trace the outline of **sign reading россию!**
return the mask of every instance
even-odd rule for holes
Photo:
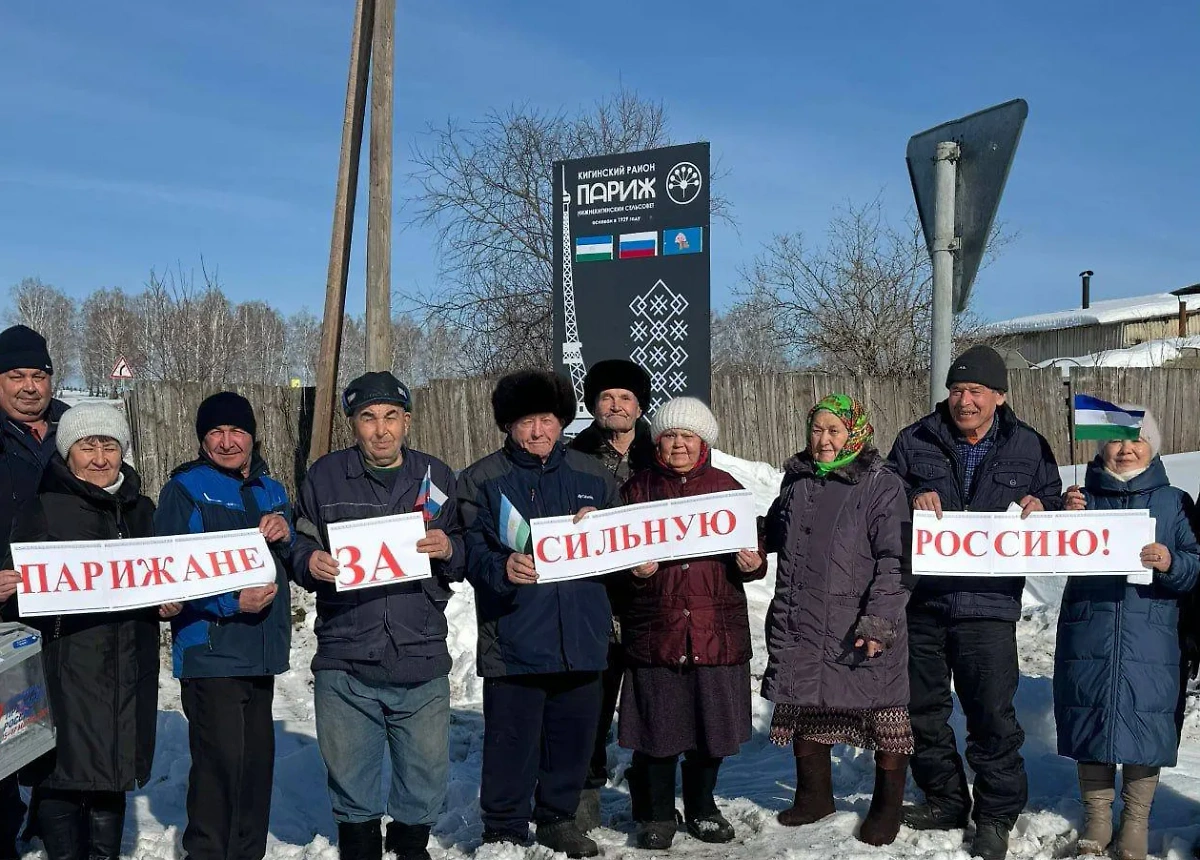
[[[1155,522],[1146,510],[1124,510],[1120,511],[1034,513],[1024,520],[1016,513],[945,512],[940,519],[926,511],[914,511],[912,542],[912,573],[942,576],[1143,575],[1147,572],[1140,561],[1141,548],[1155,541]]]

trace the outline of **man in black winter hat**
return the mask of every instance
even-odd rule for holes
[[[317,650],[312,662],[317,739],[327,772],[327,784],[337,829],[340,860],[381,860],[385,849],[399,860],[430,860],[426,845],[444,803],[448,782],[451,658],[447,646],[446,606],[452,595],[450,583],[462,580],[465,555],[453,492],[455,477],[447,464],[406,444],[413,414],[411,392],[390,371],[368,372],[349,382],[341,402],[357,444],[322,457],[309,468],[296,507],[297,538],[291,555],[297,581],[316,596]],[[413,582],[401,580],[350,593],[337,591],[340,565],[330,553],[329,529],[334,524],[416,512],[421,511],[427,530],[415,549],[430,556],[433,578]],[[392,761],[390,782],[385,793],[380,790],[384,759]],[[385,812],[390,818],[384,839],[380,825]]]
[[[612,475],[600,462],[563,446],[562,430],[576,415],[575,397],[568,381],[552,373],[531,370],[511,374],[498,381],[492,400],[496,424],[506,436],[502,448],[467,468],[459,477],[457,492],[466,552],[466,577],[475,590],[478,627],[478,673],[484,680],[484,745],[480,800],[485,842],[525,843],[531,818],[537,823],[537,842],[572,858],[598,855],[597,843],[581,834],[574,818],[593,746],[602,693],[600,674],[605,668],[612,614],[603,582],[595,578],[539,584],[529,539],[529,522],[534,518],[568,515],[582,516],[590,510],[618,505],[618,490]]]
[[[589,369],[584,381],[585,402],[595,420],[568,445],[571,449],[595,458],[611,472],[620,486],[635,473],[652,465],[655,454],[648,421],[643,417],[650,405],[651,381],[646,371],[634,362],[622,359],[598,361]],[[603,675],[603,698],[598,720],[596,741],[576,818],[580,830],[586,832],[601,825],[600,791],[608,782],[607,756],[608,740],[618,699],[624,667],[619,639],[619,595],[610,588],[609,597],[613,605],[614,621],[608,656],[608,666]]]
[[[55,428],[68,405],[52,397],[53,365],[44,336],[23,325],[14,325],[0,333],[0,556],[7,555],[12,521],[17,510],[36,495],[44,469],[56,449]],[[0,860],[11,860],[20,855],[16,845],[26,809],[18,790],[17,775],[0,780]],[[12,571],[0,572],[0,602],[10,602],[17,589],[19,575]]]
[[[910,762],[914,779],[927,801],[907,811],[904,823],[917,830],[963,829],[972,817],[977,827],[971,853],[986,860],[1004,860],[1009,834],[1027,800],[1027,779],[1020,751],[1024,738],[1013,704],[1019,678],[1015,633],[1024,582],[1023,578],[923,577],[916,585],[908,606],[910,709],[916,751]],[[948,396],[933,413],[900,432],[889,458],[906,485],[913,509],[941,515],[943,511],[1002,512],[1015,502],[1026,516],[1037,511],[1062,509],[1062,488],[1056,460],[1045,438],[1018,419],[1006,402],[1007,369],[999,353],[987,346],[975,346],[953,361],[947,377]],[[965,755],[975,774],[973,805],[950,719],[952,711],[951,683],[966,715],[968,735]]]

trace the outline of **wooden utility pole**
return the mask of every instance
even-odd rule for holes
[[[351,43],[351,51],[334,211],[331,247],[327,277],[327,289],[317,375],[317,386],[310,449],[310,462],[329,452],[330,448],[349,264],[371,56],[375,0],[357,0]]]
[[[392,366],[390,265],[391,259],[392,174],[393,158],[393,103],[395,0],[376,0],[372,50],[370,155],[370,185],[366,258],[366,368],[371,371],[389,370]]]

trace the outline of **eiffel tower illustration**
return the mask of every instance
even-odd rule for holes
[[[590,424],[592,417],[585,402],[584,385],[587,369],[583,357],[575,305],[573,275],[573,252],[570,225],[570,210],[571,196],[567,186],[565,164],[562,168],[562,244],[565,341],[563,345],[563,360],[569,371],[577,403],[575,420],[566,428],[565,433],[570,436],[576,435]]]

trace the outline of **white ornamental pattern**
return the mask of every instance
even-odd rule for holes
[[[629,358],[650,372],[652,393],[650,411],[655,411],[661,404],[683,392],[687,385],[687,374],[682,370],[689,356],[684,346],[688,332],[688,324],[682,317],[690,304],[684,296],[674,292],[660,279],[644,294],[634,297],[629,306],[634,316],[630,328],[631,339],[635,345]]]

